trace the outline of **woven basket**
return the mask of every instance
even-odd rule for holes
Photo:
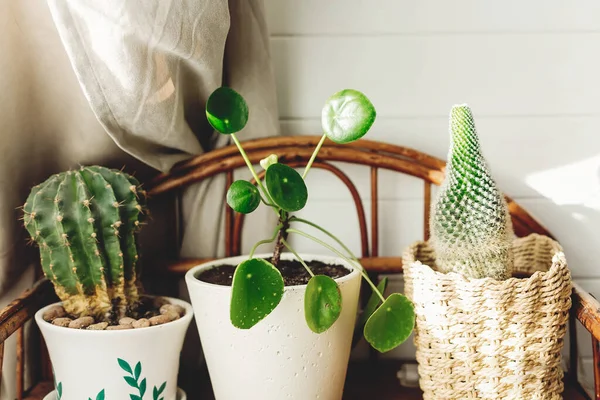
[[[534,234],[514,241],[515,266],[512,278],[501,282],[490,278],[468,279],[456,273],[443,274],[435,270],[435,254],[426,242],[419,242],[408,248],[403,256],[406,295],[414,302],[416,315],[415,340],[420,381],[425,400],[500,399],[560,399],[563,391],[563,371],[561,367],[561,353],[571,301],[571,280],[565,257],[559,244],[547,237]]]

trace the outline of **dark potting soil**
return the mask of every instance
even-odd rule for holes
[[[300,262],[296,260],[280,260],[277,266],[283,277],[285,286],[303,285],[308,283],[310,276],[306,270]],[[198,274],[196,278],[204,282],[226,286],[231,286],[236,266],[232,265],[223,264],[204,271]],[[334,279],[348,275],[351,271],[340,265],[334,264],[328,264],[318,261],[307,261],[307,264],[315,275],[325,275]]]

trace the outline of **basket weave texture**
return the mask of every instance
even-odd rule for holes
[[[444,274],[436,271],[434,250],[425,242],[419,242],[409,247],[403,256],[405,291],[414,304],[416,316],[415,341],[420,381],[425,400],[500,399],[550,400],[562,399],[563,385],[563,371],[561,367],[561,353],[571,301],[571,277],[564,254],[559,244],[545,236],[534,234],[513,241],[515,261],[512,278],[502,281],[491,279],[468,279],[456,273]]]

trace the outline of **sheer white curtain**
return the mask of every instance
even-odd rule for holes
[[[167,171],[178,161],[225,144],[227,138],[216,136],[206,123],[203,110],[208,94],[223,83],[241,92],[248,101],[251,111],[249,125],[241,136],[242,140],[279,134],[273,73],[270,62],[268,36],[262,0],[101,0],[0,0],[0,155],[0,228],[0,307],[4,305],[33,282],[32,266],[39,261],[37,250],[26,246],[26,234],[19,221],[18,207],[23,203],[31,187],[56,172],[84,164],[98,163],[135,172],[144,181],[160,170]],[[185,232],[183,253],[187,256],[219,256],[219,218],[222,207],[223,182],[217,180],[189,188],[184,195]],[[4,358],[1,399],[14,399],[14,347],[9,342]],[[147,252],[161,252],[161,242],[145,246]],[[144,240],[153,241],[153,232],[145,232]],[[155,216],[162,211],[153,209]]]

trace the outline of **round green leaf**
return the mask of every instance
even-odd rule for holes
[[[365,135],[372,125],[376,116],[376,112],[374,107],[370,100],[361,92],[351,89],[345,89],[331,96],[326,103],[322,111],[322,127],[325,134],[333,141],[337,143],[348,143],[356,140]]]
[[[249,113],[247,104],[242,96],[233,89],[226,87],[220,87],[213,92],[208,99],[206,105],[206,111],[207,119],[214,129],[223,134],[230,134],[235,133],[243,129],[247,122]]]
[[[277,163],[269,166],[266,172],[265,181],[269,192],[275,204],[285,211],[292,212],[300,210],[305,206],[308,198],[308,192],[304,180],[298,172],[292,168],[284,164]]]
[[[323,275],[315,275],[309,281],[305,293],[304,301],[305,317],[307,324],[312,331],[316,333],[320,333],[324,332],[332,326],[338,318],[341,312],[342,306],[342,299],[340,290],[336,282],[330,277]]]
[[[237,180],[229,187],[226,198],[228,205],[237,212],[246,214],[254,211],[259,205],[261,200],[259,192],[256,186],[245,180]]]
[[[284,282],[280,272],[270,263],[263,259],[253,258],[240,263],[236,269],[233,277],[230,316],[231,321],[234,326],[241,329],[248,329],[255,325],[273,311],[280,301],[283,295],[284,287]]]
[[[371,316],[366,323],[364,330],[364,336],[371,346],[380,352],[386,352],[398,346],[408,338],[413,330],[415,321],[414,306],[405,296],[397,293],[392,293],[386,300]]]

